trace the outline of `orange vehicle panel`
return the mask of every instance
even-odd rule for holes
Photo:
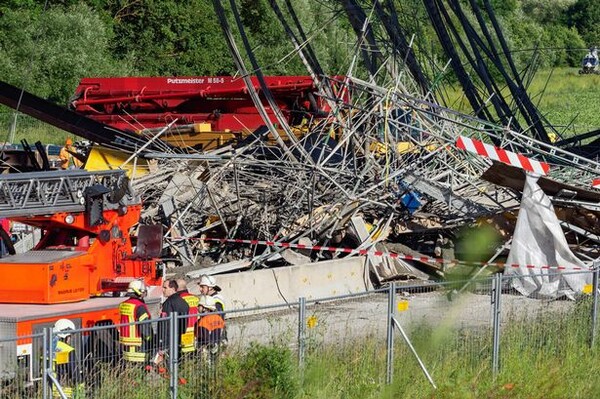
[[[79,301],[90,298],[90,269],[94,267],[95,257],[79,251],[56,251],[44,250],[42,251],[33,251],[8,257],[2,259],[2,273],[12,278],[0,280],[0,302],[5,303],[61,303]]]

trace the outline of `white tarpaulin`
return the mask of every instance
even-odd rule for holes
[[[564,295],[573,300],[576,295],[582,293],[584,286],[591,283],[591,273],[582,273],[572,274],[574,268],[588,269],[582,261],[571,252],[550,200],[537,184],[538,176],[527,174],[516,226],[513,237],[510,253],[506,262],[505,275],[517,275],[522,277],[512,279],[511,286],[524,295],[528,296],[534,294],[552,298],[556,298]],[[556,266],[566,268],[557,271]],[[527,265],[538,266],[529,269]],[[540,268],[539,266],[550,266],[550,268]],[[518,264],[519,268],[509,266]]]

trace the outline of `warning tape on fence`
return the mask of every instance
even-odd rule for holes
[[[532,265],[510,264],[498,262],[472,262],[457,260],[448,260],[440,258],[425,256],[417,256],[380,251],[339,247],[315,245],[297,244],[264,240],[227,239],[223,238],[194,238],[190,240],[199,240],[223,243],[232,243],[252,245],[261,245],[274,247],[300,249],[315,251],[322,251],[338,253],[349,253],[361,255],[367,255],[392,258],[429,263],[444,264],[456,264],[478,266],[486,266],[507,268],[508,267],[512,268],[543,269],[550,270],[587,271],[590,269],[583,267],[574,267],[541,265],[543,266]]]
[[[473,153],[513,166],[535,173],[542,175],[546,175],[549,170],[549,164],[528,158],[521,154],[505,150],[483,142],[478,140],[462,136],[459,136],[456,142],[457,147],[466,151]]]

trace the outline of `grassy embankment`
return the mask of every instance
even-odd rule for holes
[[[600,113],[597,106],[600,102],[600,75],[578,75],[578,68],[557,68],[552,70],[547,70],[538,72],[528,88],[529,95],[542,114],[556,129],[561,136],[566,137],[594,130],[600,128]],[[458,88],[449,92],[450,102],[452,107],[468,113],[470,109],[466,100]]]
[[[385,385],[386,356],[384,337],[372,338],[336,348],[313,347],[302,378],[296,367],[294,354],[283,349],[255,349],[259,353],[268,352],[277,356],[259,356],[260,362],[251,362],[257,357],[255,353],[225,362],[222,371],[222,386],[215,390],[215,398],[228,397],[306,399],[424,398],[473,399],[528,398],[596,398],[600,387],[598,351],[589,349],[590,304],[589,298],[578,304],[572,313],[560,315],[542,312],[533,320],[517,321],[518,317],[502,326],[501,345],[501,369],[496,378],[492,377],[491,331],[446,330],[436,325],[423,325],[409,332],[412,341],[438,388],[433,390],[400,335],[396,335],[394,378],[392,385]]]

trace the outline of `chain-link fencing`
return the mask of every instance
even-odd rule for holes
[[[337,380],[341,390],[365,368],[373,371],[363,383],[365,389],[390,383],[413,384],[415,379],[424,378],[434,387],[439,378],[446,378],[454,373],[496,373],[504,367],[512,367],[525,357],[557,356],[574,356],[588,349],[595,343],[598,288],[586,286],[576,300],[531,295],[526,297],[517,292],[511,283],[516,277],[497,276],[475,280],[437,283],[392,283],[386,288],[364,293],[315,299],[298,298],[298,302],[193,315],[176,315],[129,324],[116,325],[107,320],[85,329],[74,320],[75,328],[58,332],[50,322],[36,326],[32,335],[16,337],[0,328],[0,396],[10,398],[132,398],[155,397],[188,398],[228,398],[228,379],[233,374],[248,373],[254,363],[268,360],[264,356],[276,356],[277,351],[261,351],[256,348],[277,348],[297,357],[299,371],[338,358],[353,366]],[[140,337],[138,341],[128,341],[122,337]],[[236,363],[231,359],[245,359]]]

